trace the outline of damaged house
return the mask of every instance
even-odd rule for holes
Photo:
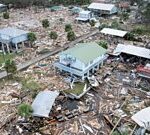
[[[8,52],[9,53],[13,50],[17,51],[22,47],[24,46],[24,42],[28,40],[28,32],[26,31],[11,27],[7,27],[7,28],[0,29],[0,51],[1,49],[4,53]]]
[[[88,78],[91,72],[93,73],[97,70],[98,70],[101,65],[103,65],[103,61],[108,57],[104,54],[106,54],[106,49],[103,48],[96,43],[95,42],[91,42],[89,43],[80,43],[75,46],[75,47],[68,49],[67,50],[60,53],[59,54],[59,61],[55,63],[55,68],[56,66],[59,70],[67,72],[71,74],[71,76],[74,75],[81,77],[83,81],[87,76]]]
[[[110,4],[98,3],[91,3],[88,8],[88,9],[94,13],[94,14],[98,16],[105,15],[109,15],[117,13],[117,8],[114,4]]]

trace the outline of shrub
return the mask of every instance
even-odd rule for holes
[[[23,117],[27,118],[30,117],[33,111],[32,107],[29,105],[24,103],[18,106],[18,114]]]
[[[58,36],[56,32],[55,31],[51,31],[49,35],[51,39],[55,39],[53,40],[57,39]]]
[[[74,32],[73,31],[69,31],[67,34],[67,37],[68,41],[72,41],[75,40],[76,37]]]
[[[5,19],[9,19],[9,14],[10,13],[6,12],[4,13],[3,14],[3,18]]]
[[[136,34],[142,34],[146,31],[140,27],[137,28],[133,29],[133,31],[132,32]]]
[[[31,43],[32,45],[33,43],[37,38],[36,39],[36,34],[32,32],[31,32],[29,33],[28,34],[28,39]]]
[[[94,20],[90,20],[90,22],[89,22],[92,28],[93,27],[94,27],[96,22]]]
[[[65,31],[67,32],[72,31],[72,25],[70,24],[66,24],[65,27]]]
[[[48,28],[49,27],[49,23],[48,19],[44,19],[43,21],[42,19],[42,25],[44,28]]]
[[[104,28],[109,28],[109,25],[104,23],[103,23],[99,26],[99,30],[102,30]]]
[[[122,12],[120,19],[126,21],[128,18],[129,20],[129,14],[126,12]]]
[[[118,29],[119,29],[119,23],[117,21],[113,21],[111,24],[111,28]]]
[[[15,62],[12,60],[9,59],[5,61],[5,63],[4,67],[7,73],[11,73],[12,74],[16,72],[17,71],[17,67]]]
[[[109,48],[108,47],[107,44],[108,43],[104,41],[100,41],[98,44],[105,49]]]
[[[125,39],[133,41],[135,40],[135,35],[131,32],[129,33],[127,33],[125,37]]]

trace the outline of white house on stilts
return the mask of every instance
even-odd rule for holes
[[[68,49],[67,50],[60,53],[59,54],[59,61],[54,64],[60,71],[64,71],[70,73],[71,76],[75,75],[76,76],[81,77],[83,81],[86,77],[89,77],[91,73],[93,73],[100,68],[101,65],[103,65],[103,61],[107,58],[106,51],[107,50],[103,48],[96,43],[92,42],[89,43],[80,43],[75,46],[75,47]]]

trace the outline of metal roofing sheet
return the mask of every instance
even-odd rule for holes
[[[86,64],[100,56],[106,53],[106,49],[105,49],[97,44],[98,43],[92,42],[88,43],[80,43],[75,46],[75,47],[68,49],[65,51],[59,54],[68,54],[73,56],[78,59],[82,62]]]
[[[143,47],[139,47],[131,45],[118,44],[116,48],[113,53],[113,54],[117,56],[118,55],[122,53],[124,53],[136,56],[145,58],[150,59],[150,49],[147,49]]]
[[[115,7],[115,5],[114,4],[110,4],[98,3],[91,3],[88,8],[91,9],[104,10],[109,11],[113,10],[111,9]]]
[[[0,7],[5,7],[7,5],[1,4],[0,3]]]
[[[28,31],[21,30],[13,27],[9,27],[1,29],[0,30],[0,35],[6,35],[12,38],[14,38],[28,33]]]
[[[45,117],[49,117],[49,114],[56,98],[59,94],[59,92],[57,91],[43,91],[39,93],[36,97],[32,104],[33,112],[32,116],[33,115],[34,116]]]
[[[149,125],[148,123],[150,122],[150,107],[146,107],[148,108],[145,108],[141,110],[135,114],[131,117],[133,121],[134,120],[140,127],[144,127],[146,130]]]
[[[127,34],[127,31],[118,30],[109,28],[103,28],[101,31],[101,33],[112,35],[116,36],[123,37]]]
[[[82,14],[88,14],[92,12],[87,10],[83,10],[79,13]]]

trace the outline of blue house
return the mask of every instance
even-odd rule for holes
[[[9,28],[6,28],[0,29],[0,48],[4,53],[8,52],[9,54],[10,50],[16,49],[14,50],[18,51],[20,42],[22,45],[23,46],[24,46],[24,42],[28,40],[28,33],[29,32],[25,31],[15,28],[7,27]]]
[[[60,53],[59,54],[59,61],[55,63],[55,67],[57,67],[60,71],[64,71],[70,73],[72,77],[72,75],[75,75],[80,77],[84,80],[86,77],[90,76],[90,73],[94,73],[94,71],[98,70],[101,65],[103,65],[103,61],[107,58],[105,54],[106,54],[106,49],[103,48],[96,43],[95,42],[92,42],[88,43],[80,43],[75,46],[75,47],[68,49],[67,50]]]
[[[113,4],[98,3],[91,3],[88,8],[88,9],[94,13],[95,15],[99,16],[105,14],[106,15],[110,15],[116,13],[118,12],[116,11],[118,11],[116,6]]]

